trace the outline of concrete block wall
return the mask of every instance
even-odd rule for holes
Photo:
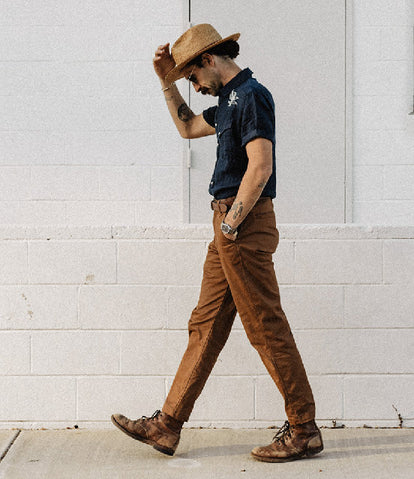
[[[156,6],[149,0],[74,0],[34,1],[6,0],[0,3],[0,224],[43,225],[49,224],[100,225],[176,224],[182,222],[182,144],[169,117],[152,64],[153,53],[158,45],[179,36],[182,31],[184,3],[180,0],[160,0]]]
[[[182,30],[184,1],[160,0],[156,6],[148,0],[65,0],[41,1],[4,0],[0,4],[0,392],[0,427],[28,427],[109,426],[109,414],[119,411],[132,416],[149,414],[162,405],[187,341],[186,323],[197,298],[204,256],[211,233],[210,226],[183,226],[182,144],[169,118],[151,63],[154,47],[178,36]],[[404,425],[413,425],[413,311],[414,203],[412,184],[414,163],[414,117],[407,116],[412,107],[412,42],[413,8],[411,0],[353,0],[354,71],[353,198],[354,225],[280,225],[281,241],[275,260],[284,305],[304,359],[317,400],[317,414],[321,424],[332,425],[333,420],[351,425],[397,426],[401,415]],[[238,321],[195,410],[190,425],[263,427],[284,420],[283,404]],[[371,224],[404,225],[373,228]]]
[[[414,76],[413,72],[414,56],[413,48],[414,4],[413,0],[353,0],[353,25],[354,127],[353,140],[354,144],[353,161],[353,220],[357,223],[405,224],[410,225],[414,224],[414,188],[412,187],[414,178],[414,115],[407,115],[414,109],[413,102]]]
[[[1,246],[0,293],[0,427],[110,427],[109,417],[114,411],[133,416],[148,415],[162,406],[187,342],[187,321],[197,301],[204,257],[212,233],[210,226],[163,227],[10,227],[0,227]],[[414,227],[394,227],[279,225],[281,241],[274,259],[281,290],[282,303],[291,324],[313,387],[317,402],[317,416],[321,424],[331,426],[333,421],[351,426],[399,426],[399,413],[405,426],[414,425],[414,362],[412,352],[414,344],[413,310],[414,244]],[[282,422],[285,417],[281,398],[255,351],[249,344],[238,318],[233,331],[193,412],[189,425],[245,427],[260,427]]]
[[[0,224],[42,225],[52,224],[103,225],[180,224],[183,219],[183,202],[182,143],[169,117],[151,62],[155,47],[162,42],[175,39],[182,31],[184,2],[180,0],[160,0],[156,9],[150,0],[111,0],[39,1],[3,0],[0,6]],[[357,223],[394,224],[414,224],[414,116],[410,116],[414,83],[412,37],[414,18],[413,0],[353,0],[353,93],[354,97],[353,140],[353,221]]]
[[[149,0],[106,0],[30,2],[6,0],[0,6],[0,214],[3,224],[49,224],[53,223],[91,225],[179,223],[182,219],[182,144],[168,116],[151,63],[154,48],[160,43],[177,37],[182,30],[184,2],[162,0],[155,9]],[[414,193],[411,187],[414,174],[414,117],[407,114],[412,110],[413,70],[412,32],[414,21],[412,0],[353,0],[354,117],[353,214],[356,223],[414,224]]]

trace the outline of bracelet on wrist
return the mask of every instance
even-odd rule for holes
[[[162,88],[162,92],[164,92],[168,90],[174,85],[175,85],[175,82],[172,83],[172,84],[164,88]]]

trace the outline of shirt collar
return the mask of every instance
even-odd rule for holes
[[[234,77],[220,90],[219,95],[219,99],[222,100],[229,95],[231,91],[239,86],[250,78],[251,78],[253,73],[252,72],[249,68],[246,68],[241,71]]]

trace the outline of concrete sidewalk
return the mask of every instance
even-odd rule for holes
[[[261,463],[251,458],[250,451],[254,446],[268,444],[271,440],[275,430],[185,429],[176,455],[172,458],[159,453],[149,446],[137,442],[116,430],[44,430],[0,431],[0,478],[5,479],[82,479],[147,478],[156,479],[207,478],[211,479],[252,478],[336,478],[340,479],[385,478],[414,478],[414,429],[322,429],[326,449],[315,458],[280,464]]]

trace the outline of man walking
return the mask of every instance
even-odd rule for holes
[[[198,304],[192,313],[189,323],[189,342],[162,410],[149,417],[131,420],[120,414],[112,415],[112,421],[117,427],[135,439],[151,445],[163,453],[172,455],[177,448],[183,423],[188,421],[195,402],[204,386],[220,352],[227,340],[237,311],[249,340],[258,353],[284,399],[288,419],[268,446],[254,448],[252,454],[256,459],[271,462],[283,462],[314,455],[323,449],[322,437],[315,421],[315,404],[305,370],[281,304],[272,258],[279,241],[272,201],[276,194],[275,147],[275,122],[274,103],[270,92],[253,78],[250,69],[241,70],[234,60],[239,53],[238,33],[223,39],[211,25],[201,24],[188,29],[174,44],[170,55],[168,43],[157,48],[153,62],[155,71],[159,77],[169,111],[180,135],[184,138],[195,138],[217,134],[217,158],[209,189],[212,196],[214,238],[209,245]],[[207,109],[196,116],[182,98],[174,82],[183,76],[193,83],[195,91],[218,97],[218,105]]]

